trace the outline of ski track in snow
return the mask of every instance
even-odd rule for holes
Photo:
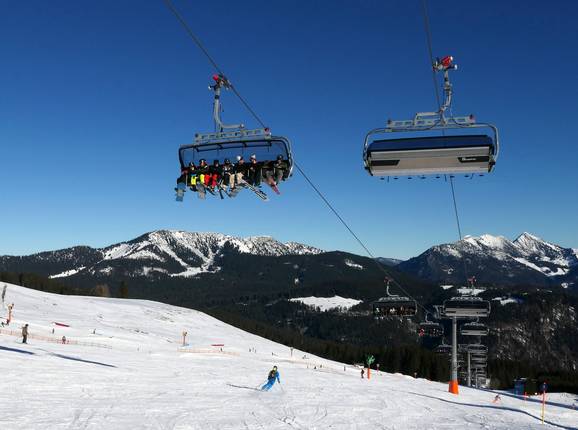
[[[2,373],[0,396],[0,428],[9,430],[34,429],[156,429],[164,430],[289,429],[557,429],[578,428],[578,412],[572,408],[578,397],[566,394],[553,394],[550,400],[558,404],[546,407],[546,425],[540,425],[540,404],[503,394],[501,404],[493,405],[493,392],[462,387],[459,397],[447,392],[447,385],[401,375],[372,372],[372,380],[361,379],[357,368],[325,360],[294,349],[292,358],[289,348],[239,330],[197,311],[146,301],[60,296],[9,285],[5,301],[15,303],[12,329],[19,330],[23,323],[29,322],[31,335],[52,336],[110,345],[110,349],[69,344],[63,345],[32,338],[25,346],[18,337],[0,334],[0,366]],[[264,383],[268,371],[274,363],[279,366],[281,382],[268,393],[252,389]],[[182,330],[188,330],[187,347],[181,348]],[[210,345],[225,343],[224,354]],[[70,324],[68,328],[53,325],[54,321]]]

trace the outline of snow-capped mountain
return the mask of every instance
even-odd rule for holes
[[[106,276],[121,271],[123,276],[146,276],[154,274],[172,277],[192,277],[202,273],[219,271],[220,267],[215,264],[215,258],[231,252],[274,257],[289,255],[312,255],[322,253],[320,249],[294,242],[282,243],[270,237],[262,236],[242,238],[216,233],[202,233],[179,231],[160,230],[145,234],[133,240],[116,244],[100,249],[95,249],[88,247],[77,247],[61,250],[41,253],[23,257],[0,256],[0,270],[11,270],[16,265],[21,272],[30,271],[54,278],[64,278],[76,275],[89,275]]]
[[[467,275],[475,275],[479,282],[495,284],[530,284],[543,285],[575,283],[578,279],[575,275],[578,267],[578,255],[574,249],[561,247],[546,241],[529,233],[524,233],[512,241],[502,236],[494,236],[487,234],[477,237],[467,236],[462,240],[449,244],[437,245],[416,257],[401,263],[397,267],[401,270],[435,282],[454,283],[463,283]]]

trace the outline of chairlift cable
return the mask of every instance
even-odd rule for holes
[[[164,0],[165,4],[171,11],[197,46],[207,58],[219,74],[225,76],[225,75],[213,58],[210,55],[201,42],[192,31],[184,19],[177,10],[172,3],[171,0]]]
[[[181,24],[193,41],[206,57],[218,73],[226,78],[226,75],[209,53],[200,40],[194,33],[182,16],[174,6],[170,0],[164,0],[165,3]],[[237,90],[233,84],[229,83],[231,89],[248,111],[263,128],[267,128],[265,124]]]
[[[436,73],[433,68],[434,60],[432,44],[431,30],[428,11],[427,4],[427,0],[422,0],[424,23],[425,30],[427,42],[428,53],[429,55],[430,65],[432,68],[432,76],[434,88],[438,109],[441,109],[441,104]],[[445,132],[443,129],[442,132],[445,136]]]
[[[431,67],[434,63],[431,29],[427,4],[427,0],[422,0],[422,6],[424,22],[424,26],[426,35],[426,42],[428,50]],[[461,224],[460,223],[459,212],[457,206],[454,183],[452,175],[450,175],[449,179],[455,216],[459,240],[462,240]],[[441,109],[441,105],[438,85],[435,71],[432,66],[432,75],[435,95],[438,106],[438,109]],[[467,265],[465,258],[461,258],[464,266],[464,274],[466,278],[466,282],[469,279]],[[445,135],[445,130],[442,130],[442,135]]]
[[[423,310],[425,314],[434,314],[428,310],[410,294],[392,277],[387,269],[378,261],[374,255],[352,229],[321,191],[314,183],[294,159],[294,165],[307,182],[339,220],[353,237],[360,245],[383,273],[391,279],[394,285],[411,299]],[[218,73],[223,76],[227,76],[225,74],[208,52],[199,39],[188,25],[182,16],[174,6],[170,0],[164,0],[164,2],[181,24],[191,38],[203,53]],[[241,102],[261,126],[265,128],[265,124],[233,85],[229,86]]]

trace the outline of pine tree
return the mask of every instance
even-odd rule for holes
[[[127,283],[123,280],[120,284],[119,294],[120,298],[127,299],[129,296],[129,291]]]

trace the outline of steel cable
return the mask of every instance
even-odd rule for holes
[[[381,271],[391,280],[394,285],[411,299],[423,310],[425,314],[433,314],[428,310],[401,286],[393,277],[383,264],[379,262],[373,254],[325,196],[309,177],[297,162],[294,160],[294,165],[306,181],[322,200],[357,242],[364,250]],[[217,72],[223,76],[227,76],[210,55],[200,40],[193,32],[179,12],[174,6],[170,0],[163,0],[167,6],[176,17],[191,38],[207,58]],[[266,128],[265,124],[244,98],[243,98],[238,90],[231,84],[231,89],[245,107],[260,125],[264,128]]]

